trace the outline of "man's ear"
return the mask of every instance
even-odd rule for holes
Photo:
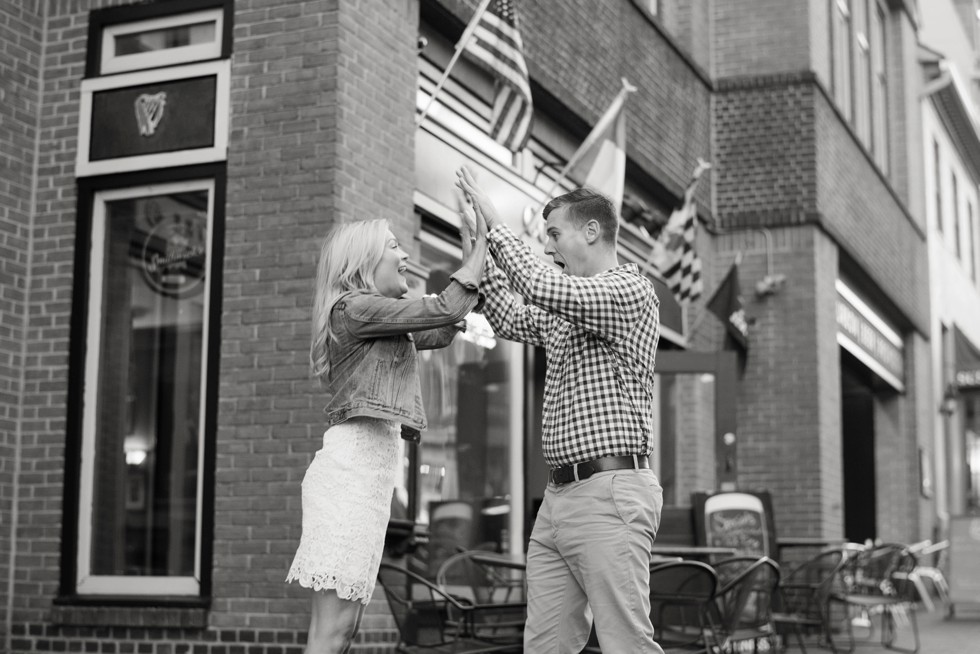
[[[585,226],[585,233],[586,241],[591,244],[598,240],[601,235],[601,227],[596,219],[590,219]]]

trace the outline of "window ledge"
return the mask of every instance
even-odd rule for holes
[[[51,619],[54,624],[77,626],[112,626],[135,627],[188,628],[206,628],[208,624],[208,608],[205,602],[198,601],[195,605],[173,606],[132,606],[132,597],[126,605],[115,599],[95,602],[91,599],[61,598],[52,608]]]

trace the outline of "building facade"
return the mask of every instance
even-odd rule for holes
[[[540,254],[544,249],[533,218],[566,163],[627,80],[637,88],[626,103],[628,134],[621,259],[638,263],[660,289],[663,332],[657,366],[655,460],[669,509],[687,510],[695,493],[727,488],[768,489],[779,536],[913,541],[932,535],[935,517],[920,465],[936,460],[926,190],[919,187],[924,128],[916,6],[895,0],[809,0],[806,12],[777,0],[621,0],[520,2],[520,26],[536,109],[529,144],[515,155],[487,136],[495,83],[491,73],[462,57],[417,126],[476,4],[465,0],[160,0],[5,1],[0,3],[0,31],[12,55],[0,62],[0,133],[6,174],[0,188],[0,398],[0,563],[5,647],[15,653],[115,647],[115,651],[300,652],[310,612],[305,591],[282,583],[300,536],[300,481],[320,442],[323,398],[308,372],[310,301],[319,242],[333,223],[385,216],[412,257],[413,293],[438,292],[460,260],[454,170],[468,164],[495,199],[505,221]],[[392,499],[392,553],[397,555],[411,524],[425,525],[431,542],[414,560],[430,576],[456,547],[522,551],[547,477],[538,439],[545,364],[542,352],[498,339],[475,314],[464,337],[445,350],[422,354],[422,382],[430,426],[419,445],[403,444],[403,471]],[[681,199],[699,157],[714,166],[696,190],[706,296],[679,304],[649,261],[654,237]],[[751,325],[747,356],[723,351],[721,327],[703,306],[735,260]],[[396,635],[380,596],[369,609],[356,650],[388,652]]]
[[[980,454],[977,394],[980,389],[980,285],[980,225],[978,213],[978,157],[980,142],[977,127],[976,40],[980,6],[971,2],[942,2],[923,7],[920,56],[924,86],[923,105],[922,156],[928,167],[925,176],[926,211],[930,257],[932,341],[934,420],[936,481],[934,485],[940,527],[945,535],[965,524],[959,519],[976,514],[980,501]]]

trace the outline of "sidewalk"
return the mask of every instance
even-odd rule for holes
[[[938,609],[932,612],[919,611],[917,614],[921,645],[920,654],[969,654],[980,651],[980,606],[966,608],[957,607],[957,617],[947,620],[943,611]],[[882,647],[876,631],[874,640],[863,643],[855,650],[859,653],[881,653],[893,651]],[[911,647],[913,643],[912,632],[909,624],[899,625],[897,645],[901,647]],[[792,639],[787,654],[799,654],[799,648]],[[808,651],[823,654],[831,650],[808,645]],[[843,639],[837,643],[846,652],[846,644]]]

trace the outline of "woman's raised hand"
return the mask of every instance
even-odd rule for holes
[[[474,211],[462,193],[458,193],[457,202],[460,219],[460,226],[463,260],[468,259],[474,248],[477,240],[481,221],[478,220]],[[483,231],[485,236],[486,230],[484,225]]]
[[[467,199],[472,205],[475,213],[478,233],[482,223],[486,231],[492,230],[499,221],[498,215],[495,207],[486,194],[477,184],[474,176],[466,166],[462,166],[457,172],[457,185],[462,191]]]

